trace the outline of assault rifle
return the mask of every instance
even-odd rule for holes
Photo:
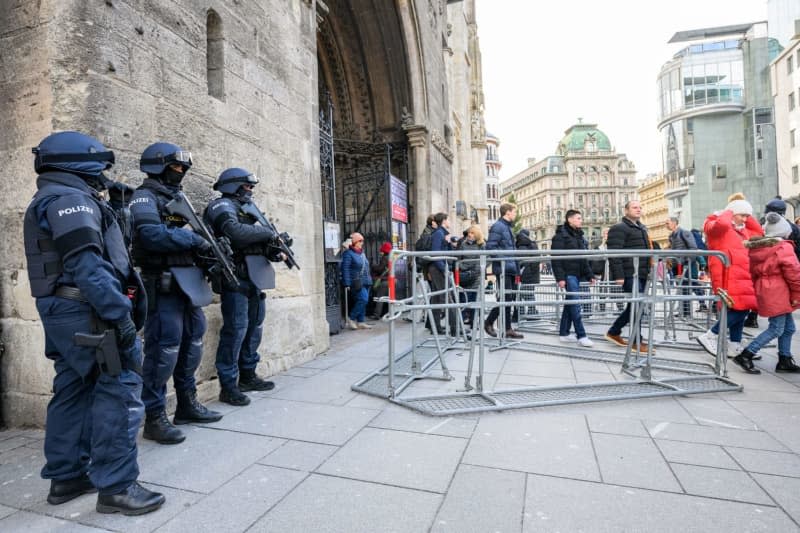
[[[299,270],[300,268],[289,246],[286,242],[288,234],[279,234],[276,228],[252,202],[247,202],[242,204],[241,208],[243,212],[252,216],[263,226],[272,230],[276,234],[277,247],[286,257],[284,262],[289,269],[295,267]]]
[[[227,283],[231,286],[238,286],[239,281],[236,276],[232,262],[230,258],[230,247],[226,246],[228,254],[223,248],[196,213],[190,202],[183,192],[178,192],[165,206],[165,210],[170,214],[180,216],[187,220],[189,224],[197,233],[211,244],[211,248],[215,258]]]

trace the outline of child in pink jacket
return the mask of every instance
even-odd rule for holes
[[[747,372],[755,375],[761,372],[753,366],[752,358],[758,351],[773,339],[778,338],[778,353],[779,359],[775,372],[800,373],[800,367],[794,363],[791,353],[791,338],[796,329],[792,314],[793,310],[800,307],[800,265],[794,251],[794,244],[786,239],[791,235],[791,226],[783,217],[776,213],[767,213],[764,229],[766,237],[760,238],[752,238],[744,243],[749,250],[750,268],[758,304],[759,315],[769,317],[769,327],[755,338],[733,361]]]

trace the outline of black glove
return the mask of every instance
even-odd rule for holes
[[[203,238],[201,237],[199,243],[194,247],[198,252],[202,254],[208,254],[212,253],[212,244]]]
[[[279,234],[279,238],[282,240],[287,247],[291,248],[293,241],[292,237],[287,233],[283,232]]]
[[[109,200],[113,205],[124,206],[128,205],[135,190],[134,188],[122,182],[111,181],[107,183],[107,188],[109,192]]]
[[[136,328],[134,323],[129,315],[113,324],[116,335],[117,344],[118,348],[123,349],[123,350],[132,348],[135,344],[136,332]]]
[[[353,281],[351,285],[351,290],[356,292],[361,290],[363,286],[362,281],[359,277],[358,279],[353,280]]]

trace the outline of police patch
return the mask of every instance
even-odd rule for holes
[[[84,205],[77,205],[75,206],[69,207],[62,209],[58,209],[57,213],[59,217],[67,215],[75,214],[81,212],[87,212],[94,215],[94,208]]]

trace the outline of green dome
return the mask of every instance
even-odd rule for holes
[[[596,148],[597,151],[611,151],[611,144],[606,134],[598,129],[596,124],[586,124],[580,123],[572,126],[565,131],[565,135],[559,143],[557,150],[558,155],[565,155],[569,152],[576,151],[583,151],[587,138],[595,140]]]

